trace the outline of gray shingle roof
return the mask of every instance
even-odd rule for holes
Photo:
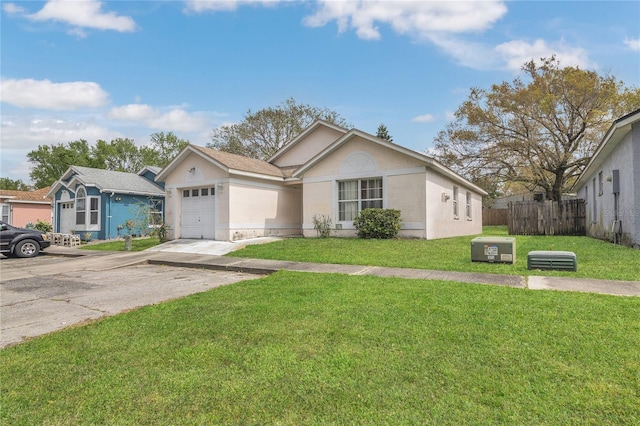
[[[147,179],[137,174],[133,173],[113,171],[79,166],[72,167],[78,174],[74,177],[86,185],[94,185],[102,190],[112,191],[122,193],[134,193],[159,196],[164,195],[163,189]]]

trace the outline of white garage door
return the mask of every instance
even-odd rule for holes
[[[215,239],[215,191],[214,187],[203,187],[199,188],[184,189],[182,192],[181,215],[181,220],[182,238],[209,239]]]

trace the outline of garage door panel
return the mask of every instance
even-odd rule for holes
[[[212,188],[194,188],[183,191],[181,214],[181,220],[182,238],[211,239],[215,239],[215,198]]]

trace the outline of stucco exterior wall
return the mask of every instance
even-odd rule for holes
[[[304,138],[304,142],[292,146],[272,163],[279,167],[299,166],[305,163],[314,156],[326,148],[345,133],[324,126],[320,126]]]
[[[622,243],[628,245],[640,244],[639,206],[640,194],[636,195],[640,178],[640,174],[637,170],[640,166],[640,126],[635,125],[632,132],[627,133],[621,141],[607,157],[603,159],[601,165],[589,174],[585,184],[577,188],[579,197],[585,199],[586,205],[586,213],[587,235],[597,238],[613,241],[612,225],[615,218],[615,197],[613,193],[613,170],[619,170],[620,188],[618,211],[618,219],[622,221]],[[600,173],[602,173],[602,191],[600,191]],[[634,146],[632,135],[638,138]]]
[[[426,229],[427,239],[433,239],[446,238],[458,236],[482,234],[482,199],[481,195],[432,171],[427,171],[427,201],[428,211]],[[471,215],[468,219],[466,212],[466,192],[471,194]],[[454,186],[458,187],[458,215],[454,215]]]
[[[482,233],[482,196],[471,191],[472,218],[468,221],[465,214],[466,194],[467,189],[458,184],[461,203],[458,220],[454,218],[451,202],[443,202],[442,193],[448,191],[451,195],[454,185],[451,180],[439,174],[429,170],[425,164],[416,159],[357,138],[356,137],[304,174],[303,202],[303,235],[314,238],[317,234],[313,227],[313,216],[317,214],[328,215],[332,220],[335,229],[332,235],[339,236],[356,236],[352,222],[338,222],[338,182],[342,180],[359,179],[379,177],[383,178],[383,207],[401,210],[402,227],[399,236],[406,237],[434,239],[462,235],[473,235]]]
[[[230,222],[217,224],[217,228],[226,240],[232,241],[263,236],[285,236],[300,235],[301,223],[301,186],[286,187],[282,185],[272,184],[258,181],[242,180],[235,178],[229,181],[229,212]]]
[[[7,203],[3,201],[1,203],[9,206],[9,210],[10,224],[17,227],[24,227],[29,223],[36,224],[38,220],[50,223],[52,222],[52,213],[50,204],[20,203],[19,202]]]

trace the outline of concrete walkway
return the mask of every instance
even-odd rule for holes
[[[239,258],[220,255],[229,253],[248,244],[255,243],[270,242],[266,239],[257,239],[238,243],[203,241],[177,240],[178,242],[166,243],[143,252],[120,252],[105,256],[105,252],[94,252],[62,247],[51,247],[46,251],[50,255],[81,256],[100,256],[98,263],[103,267],[109,266],[114,268],[128,265],[144,263],[180,267],[196,268],[256,274],[268,274],[281,270],[322,273],[333,273],[353,275],[365,275],[419,279],[445,280],[469,283],[497,285],[536,290],[554,290],[586,292],[627,296],[640,296],[640,281],[622,281],[589,279],[565,277],[526,276],[462,272],[352,265],[324,264],[301,262]]]

